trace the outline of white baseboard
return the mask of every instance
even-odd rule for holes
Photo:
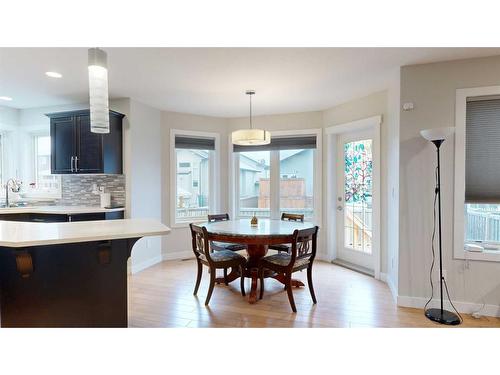
[[[142,262],[135,264],[134,263],[132,259],[131,273],[134,274],[154,265],[161,262],[162,260],[162,256],[160,255],[146,260]]]
[[[332,261],[331,260],[327,253],[318,252],[316,256],[316,260],[328,262]]]
[[[380,280],[386,283],[388,286],[390,290],[394,300],[397,304],[398,294],[396,293],[398,293],[393,280],[388,273],[380,273]]]
[[[179,251],[177,252],[171,252],[163,253],[162,256],[162,260],[176,260],[189,259],[193,258],[194,260],[194,255],[192,251]]]
[[[475,312],[483,316],[500,317],[500,305],[494,305],[486,304],[483,308],[483,304],[473,303],[469,302],[453,301],[454,305],[460,313],[471,314]],[[428,298],[419,297],[401,296],[397,296],[397,306],[419,308],[423,308],[428,300]],[[434,298],[429,305],[432,307],[439,307],[440,303],[440,299]],[[450,311],[453,311],[453,309],[449,302],[450,301],[445,300],[444,303],[445,308]]]

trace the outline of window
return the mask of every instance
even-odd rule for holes
[[[500,158],[500,94],[500,87],[488,87],[486,88],[464,89],[457,90],[457,102],[455,168],[455,249],[454,253],[455,257],[460,258],[500,261],[500,170],[497,163]],[[477,252],[466,251],[464,245],[472,244],[477,245],[481,251]]]
[[[50,136],[37,134],[32,136],[33,152],[33,173],[31,182],[24,188],[24,195],[29,197],[48,198],[61,198],[61,180],[60,176],[51,174],[51,143]]]
[[[274,132],[271,145],[261,146],[233,146],[233,152],[235,164],[235,198],[234,203],[236,217],[246,217],[257,216],[278,219],[283,212],[304,214],[306,219],[313,220],[320,220],[320,209],[316,210],[320,205],[317,200],[321,198],[314,192],[320,190],[320,153],[317,149],[318,138],[321,134],[321,129],[294,133]]]
[[[270,151],[255,151],[253,152],[239,152],[239,216],[244,217],[250,217],[254,215],[261,217],[270,217]]]
[[[286,212],[291,213],[304,214],[306,218],[312,218],[314,210],[314,180],[313,176],[314,172],[314,149],[294,149],[290,150],[279,150],[280,168],[280,213]]]
[[[500,99],[483,99],[481,100],[469,100],[466,105],[466,135],[465,192],[466,231],[465,238],[466,242],[484,242],[494,244],[500,244],[500,172],[498,168],[498,158],[500,154],[496,150],[500,144],[500,129],[498,125],[500,121]]]
[[[210,133],[184,132],[177,130],[172,130],[172,150],[171,155],[174,175],[172,177],[172,191],[173,223],[183,225],[197,221],[204,221],[209,213],[216,210],[215,199],[216,194],[214,185],[216,168],[216,149],[218,142],[218,135]]]
[[[3,159],[4,151],[3,143],[4,139],[4,134],[2,133],[0,133],[0,185],[3,186],[4,182],[4,157]]]

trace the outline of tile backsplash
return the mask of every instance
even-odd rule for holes
[[[111,204],[124,206],[126,201],[125,196],[125,175],[104,175],[106,174],[92,175],[61,175],[62,193],[62,198],[55,201],[55,205],[74,206],[100,206],[100,195],[92,193],[92,185],[105,186],[105,192],[111,193]]]

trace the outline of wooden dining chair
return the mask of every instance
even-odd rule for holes
[[[292,274],[307,268],[307,277],[309,290],[314,304],[317,303],[312,280],[312,267],[316,255],[317,245],[317,235],[319,227],[315,226],[314,228],[299,230],[295,230],[293,234],[287,240],[291,245],[291,249],[290,253],[279,253],[262,258],[259,264],[260,294],[260,299],[263,299],[264,289],[264,270],[268,269],[284,276],[286,289],[292,310],[297,312],[293,296],[291,281]]]
[[[281,218],[282,221],[287,221],[304,222],[304,215],[302,214],[282,213]],[[271,249],[279,251],[277,253],[286,252],[288,253],[290,250],[290,244],[278,244],[274,245],[271,245],[267,248]]]
[[[227,243],[212,241],[211,246],[212,250],[216,251],[225,250],[237,251],[244,250],[246,249],[246,245],[241,244]],[[225,213],[223,214],[214,214],[208,215],[208,222],[213,222],[228,221],[230,220],[229,215],[230,214]]]
[[[215,241],[210,242],[212,252],[213,251],[221,251],[225,250],[236,251],[246,250],[246,245],[240,244],[231,243],[227,243]],[[208,222],[212,222],[229,221],[230,219],[228,212],[223,214],[208,214]],[[227,277],[228,273],[226,267],[223,272],[224,274],[224,281],[227,286]]]
[[[240,285],[242,295],[245,296],[244,281],[244,268],[246,264],[246,258],[235,252],[228,250],[223,250],[216,252],[210,252],[210,236],[205,227],[201,227],[193,224],[190,224],[192,239],[192,246],[194,254],[196,258],[198,268],[197,273],[197,277],[195,287],[193,294],[196,295],[198,291],[202,276],[203,266],[204,265],[208,267],[210,271],[210,283],[207,296],[205,301],[205,305],[208,305],[215,285],[216,273],[216,269],[238,268],[242,279]]]

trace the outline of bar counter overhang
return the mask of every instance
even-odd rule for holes
[[[0,297],[1,327],[127,327],[127,261],[130,256],[134,244],[143,236],[156,236],[168,234],[170,229],[156,220],[144,219],[124,219],[118,220],[57,223],[39,223],[0,221]]]

